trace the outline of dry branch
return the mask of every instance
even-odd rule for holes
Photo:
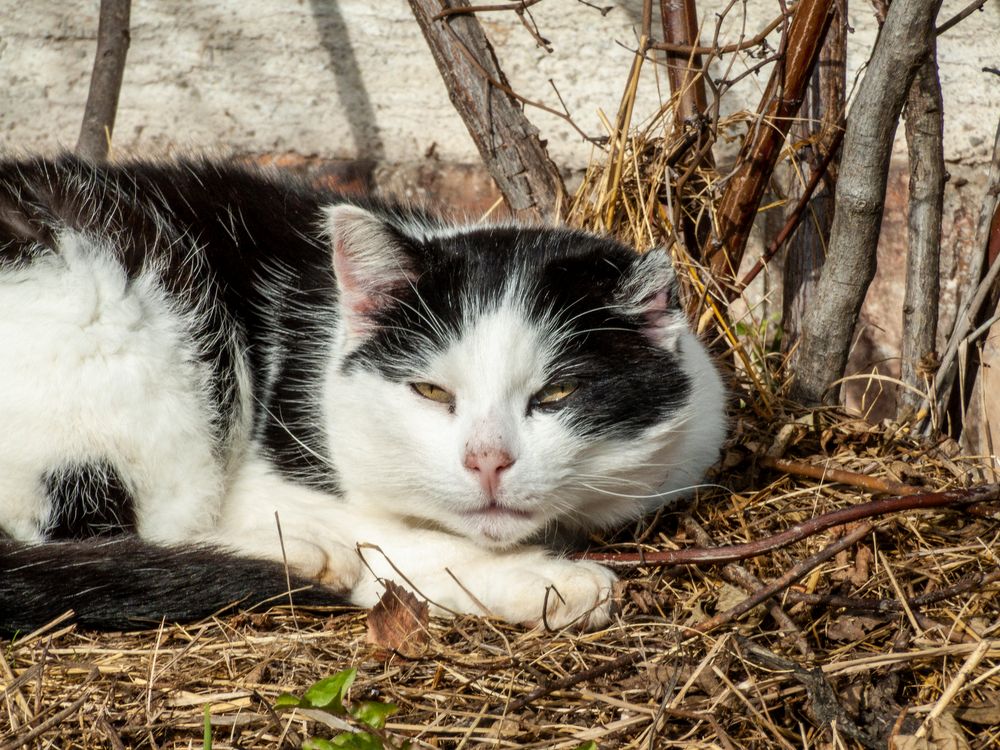
[[[758,122],[748,135],[718,206],[715,231],[703,250],[703,257],[707,258],[717,279],[732,280],[737,272],[754,218],[793,118],[800,105],[804,90],[817,59],[828,23],[832,0],[801,0],[795,11],[788,34],[786,52],[782,63],[775,67],[761,102]]]
[[[409,4],[429,46],[453,103],[464,121],[487,167],[516,218],[536,222],[560,213],[564,192],[562,180],[535,128],[527,119],[518,101],[511,93],[509,85],[494,52],[476,16],[467,12],[434,20],[439,14],[450,9],[468,9],[466,0],[454,0],[446,4],[436,0],[409,0]]]
[[[995,501],[1000,498],[1000,485],[990,484],[971,488],[905,495],[875,500],[830,512],[796,524],[784,531],[756,541],[714,548],[693,548],[652,552],[630,553],[582,553],[579,557],[617,568],[681,565],[706,565],[732,562],[763,554],[783,547],[832,527],[905,510],[926,509]]]
[[[902,333],[901,380],[914,389],[899,389],[897,414],[901,417],[915,413],[924,401],[920,393],[926,390],[930,375],[927,364],[934,360],[940,291],[940,255],[945,171],[943,141],[943,103],[938,71],[935,42],[932,35],[930,53],[918,71],[909,89],[905,112],[905,125],[910,173],[908,219],[908,243]]]
[[[127,53],[130,42],[130,0],[101,0],[97,40],[97,48],[83,120],[76,150],[81,156],[96,161],[105,161],[109,153]]]
[[[816,291],[815,304],[806,312],[795,371],[793,397],[805,403],[837,400],[831,385],[844,373],[853,332],[866,291],[875,273],[877,244],[881,222],[892,141],[907,92],[917,70],[929,53],[934,20],[941,0],[912,0],[892,4],[849,117],[836,196],[836,209],[826,263]]]
[[[864,523],[835,542],[799,562],[775,580],[760,589],[746,599],[729,609],[705,620],[695,625],[693,629],[699,632],[708,632],[742,615],[799,580],[825,561],[830,559],[841,551],[849,548],[873,531],[874,527],[872,523]]]

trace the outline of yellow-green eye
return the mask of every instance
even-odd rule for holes
[[[562,401],[576,391],[579,385],[578,381],[572,380],[566,380],[552,383],[546,386],[536,393],[533,398],[534,403],[540,405],[553,405]]]
[[[415,382],[410,385],[418,394],[427,399],[436,402],[450,405],[454,403],[454,396],[446,390],[434,384],[422,382]]]

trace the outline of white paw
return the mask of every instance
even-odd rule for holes
[[[509,621],[558,629],[569,627],[584,630],[591,630],[604,626],[611,620],[615,607],[613,589],[618,577],[610,570],[596,563],[545,557],[535,562],[530,568],[518,567],[509,569],[500,577],[495,574],[491,594],[479,598],[495,614]]]
[[[284,542],[289,566],[304,576],[314,579],[337,591],[347,591],[353,589],[361,579],[363,571],[362,561],[356,549],[331,541],[322,544],[295,539]]]

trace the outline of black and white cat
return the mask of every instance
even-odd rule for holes
[[[573,532],[612,526],[669,502],[697,483],[717,455],[724,432],[724,396],[719,376],[679,309],[671,263],[661,250],[641,256],[610,240],[564,229],[442,224],[421,212],[325,193],[276,174],[203,161],[100,167],[68,157],[0,162],[0,631],[28,630],[71,608],[87,627],[124,627],[203,616],[240,599],[248,605],[287,592],[286,561],[294,588],[319,580],[299,601],[343,601],[369,607],[379,599],[385,577],[405,581],[442,611],[491,614],[516,622],[547,623],[599,626],[610,618],[613,573],[595,563],[570,561],[533,544],[555,528]]]

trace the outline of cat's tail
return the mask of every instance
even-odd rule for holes
[[[86,628],[106,630],[133,629],[158,626],[162,622],[188,622],[199,620],[236,604],[242,609],[282,605],[290,601],[303,606],[348,606],[347,596],[293,574],[289,576],[281,563],[237,557],[212,548],[158,546],[130,536],[99,541],[25,544],[0,537],[0,635],[27,634],[72,609],[73,621]]]

